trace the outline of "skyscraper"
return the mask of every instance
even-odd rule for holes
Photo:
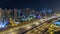
[[[4,9],[3,12],[3,18],[8,16],[6,14],[7,9]]]
[[[14,18],[14,12],[11,8],[10,10],[9,8],[8,13],[10,13],[10,18]]]
[[[6,17],[10,22],[10,10],[7,10],[6,13]]]
[[[17,9],[14,9],[14,20],[17,21]]]
[[[27,18],[30,14],[30,10],[31,9],[27,8],[25,14],[26,12],[26,16]]]
[[[0,19],[2,19],[2,9],[0,7]]]
[[[17,11],[17,18],[19,23],[21,19],[20,19],[22,15],[21,16],[21,11],[23,10],[19,9]]]

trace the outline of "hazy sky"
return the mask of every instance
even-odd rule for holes
[[[38,9],[47,7],[45,8],[60,8],[60,0],[0,0],[0,7],[3,8],[33,8]]]

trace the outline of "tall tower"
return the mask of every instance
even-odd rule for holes
[[[10,13],[10,18],[14,18],[14,11],[11,9],[10,8],[8,12]]]
[[[21,11],[23,10],[19,9],[18,8],[17,14],[17,18],[19,23],[21,19],[20,20],[21,16]]]
[[[6,17],[9,22],[10,20],[10,10],[7,10],[6,13]]]
[[[14,20],[17,21],[17,9],[14,9]]]
[[[6,13],[7,9],[4,9],[3,12],[3,18],[6,17]]]
[[[27,18],[30,14],[30,9],[28,7],[26,10],[26,16]]]
[[[10,10],[7,10],[6,13],[7,18],[10,18]]]
[[[2,9],[0,7],[0,21],[2,18]]]
[[[33,9],[31,13],[33,14],[37,14],[36,13]]]

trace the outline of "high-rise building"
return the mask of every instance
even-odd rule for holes
[[[45,8],[43,9],[42,10],[43,16],[47,16],[47,9]]]
[[[26,12],[26,16],[27,18],[30,14],[30,10],[31,9],[27,8],[25,14]]]
[[[14,9],[14,20],[17,21],[17,9]]]
[[[3,12],[3,18],[8,16],[6,14],[7,9],[4,9]]]
[[[41,18],[39,10],[38,12],[37,10],[35,15],[37,19],[38,17],[38,19]]]
[[[7,10],[6,13],[7,17],[10,18],[10,10]]]
[[[11,9],[10,8],[8,12],[10,13],[10,18],[14,18],[14,11]]]
[[[36,14],[35,10],[30,11],[33,13],[31,14]]]
[[[0,19],[2,19],[2,9],[0,7]]]
[[[17,15],[18,21],[19,23],[21,19],[20,19],[22,15],[21,16],[21,11],[23,10],[19,9],[17,11]]]

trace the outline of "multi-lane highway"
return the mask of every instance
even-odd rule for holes
[[[46,32],[47,28],[48,28],[50,23],[60,17],[57,17],[53,16],[53,18],[51,17],[45,19],[41,19],[33,23],[30,23],[23,26],[11,28],[8,30],[1,32],[0,33],[1,34],[41,34]]]

